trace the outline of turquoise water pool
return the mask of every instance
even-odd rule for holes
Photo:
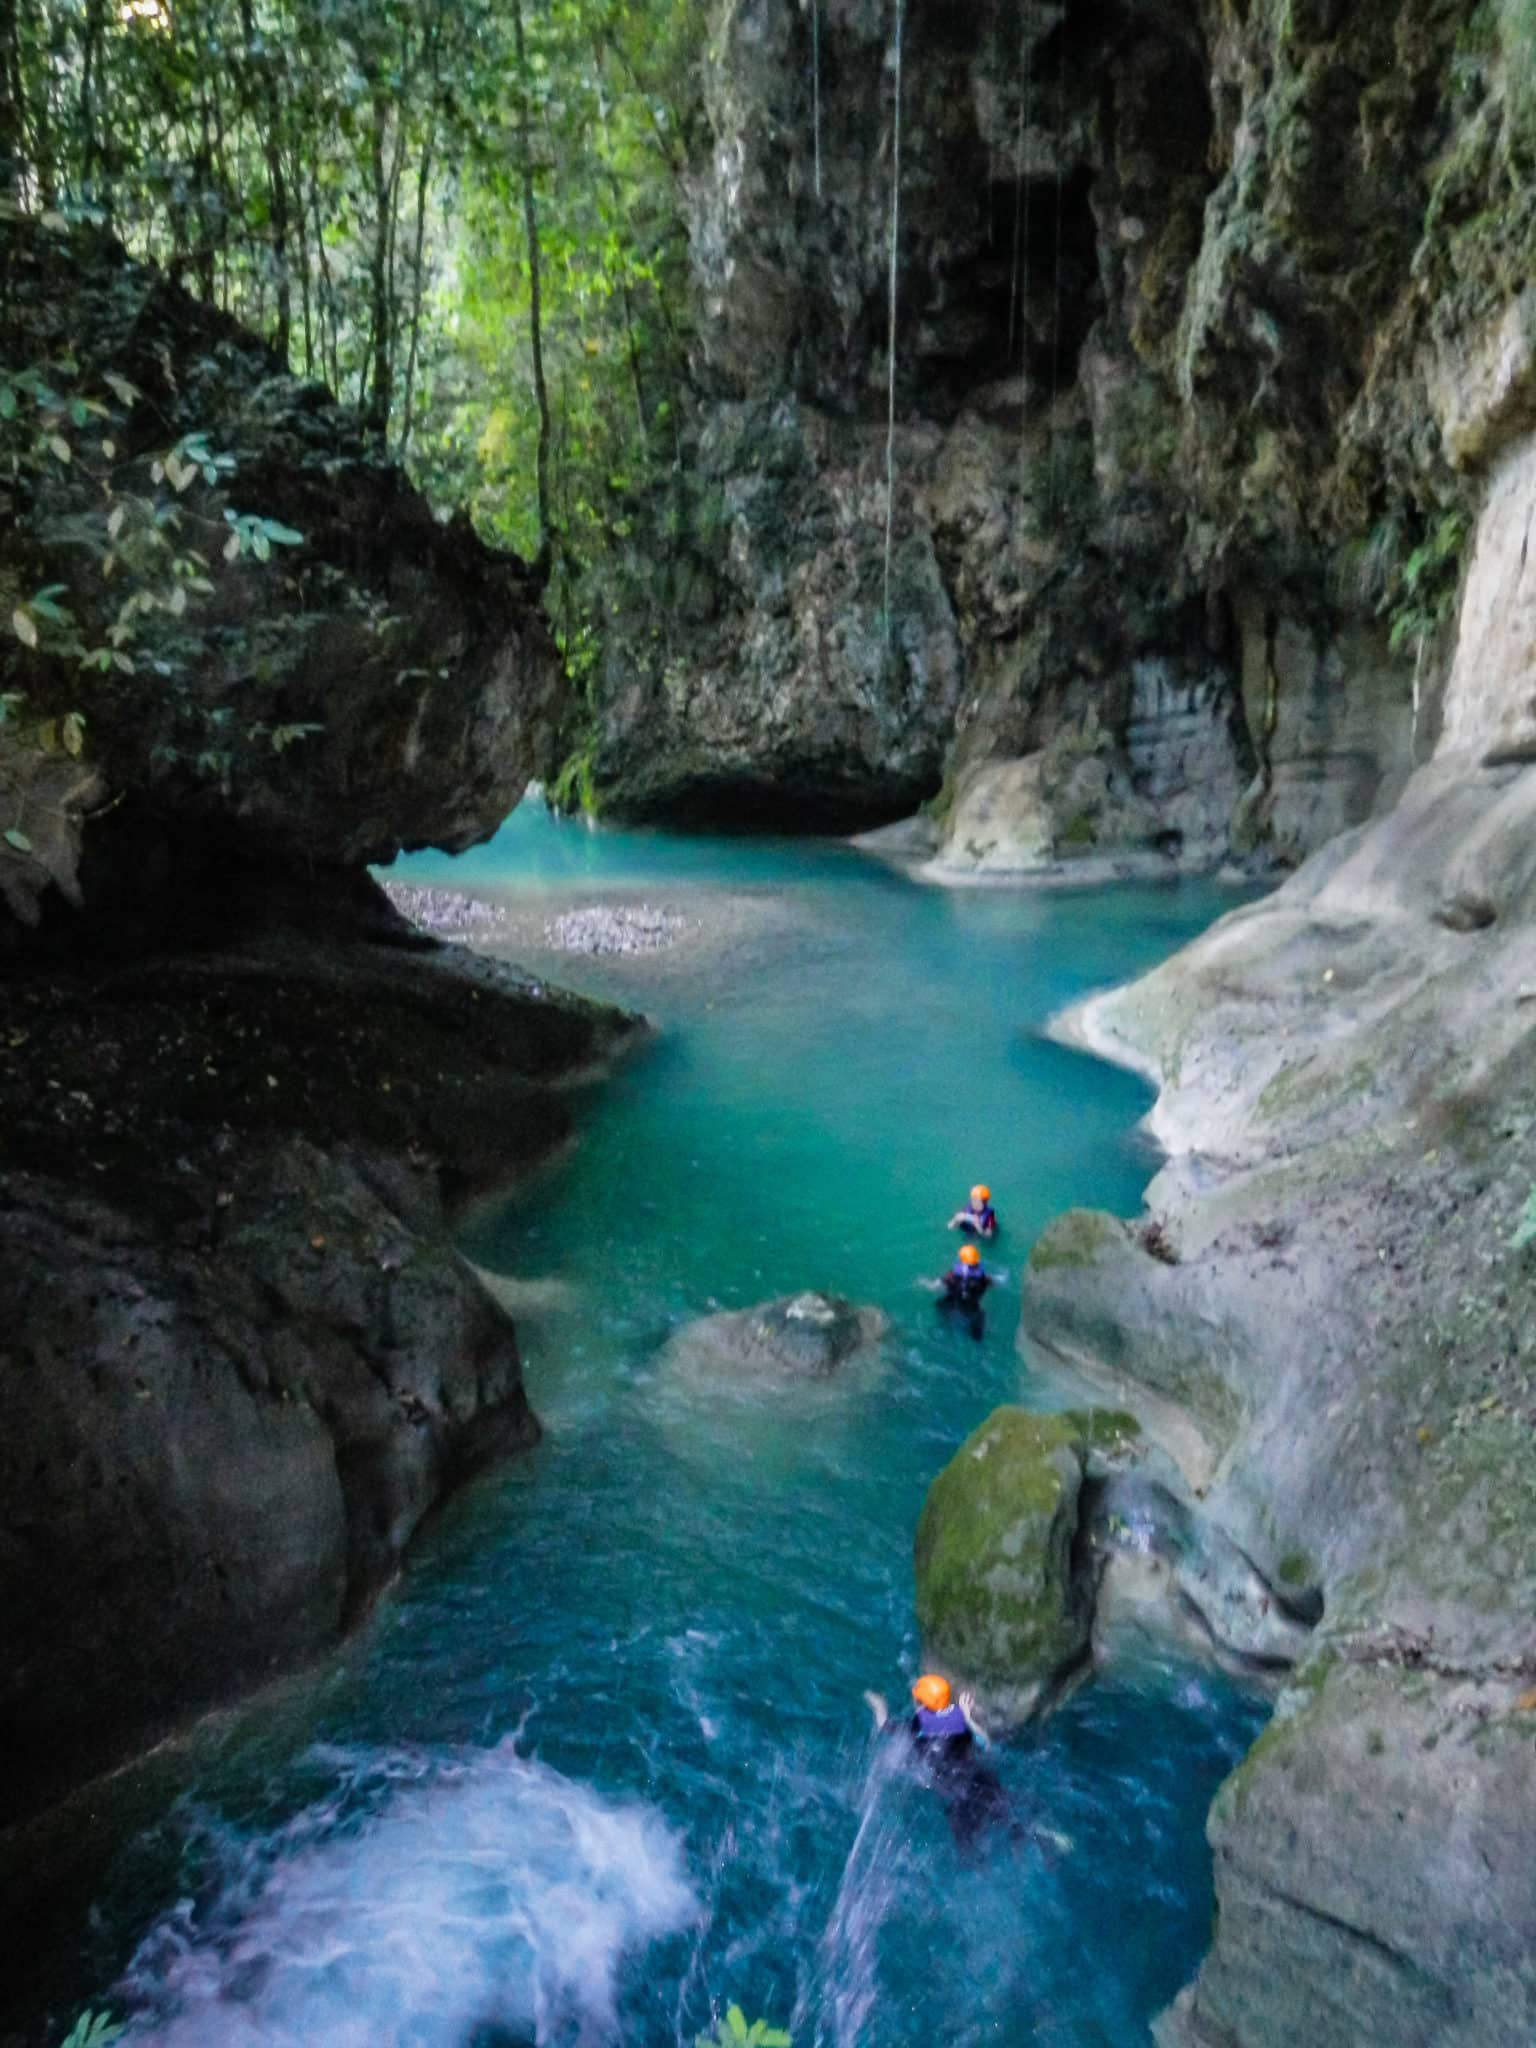
[[[548,1432],[535,1454],[481,1478],[433,1526],[372,1626],[319,1674],[205,1731],[139,1787],[93,1885],[93,1915],[75,1966],[80,1992],[132,2017],[131,2042],[510,2048],[515,2044],[691,2044],[728,1999],[793,2030],[797,2048],[914,2048],[920,2043],[1146,2048],[1150,2020],[1194,1970],[1208,1937],[1212,1889],[1202,1824],[1212,1791],[1257,1731],[1262,1708],[1218,1677],[1169,1658],[1100,1681],[998,1761],[1019,1812],[1072,1845],[998,1839],[962,1860],[934,1803],[871,1738],[864,1687],[900,1697],[917,1669],[910,1540],[928,1480],[999,1400],[1056,1401],[1015,1350],[1019,1276],[1032,1234],[1064,1205],[1134,1208],[1153,1163],[1133,1129],[1149,1098],[1140,1084],[1037,1035],[1061,1003],[1159,960],[1232,902],[1210,886],[1052,894],[928,891],[846,848],[801,842],[597,834],[525,808],[491,846],[454,863],[421,856],[401,871],[551,907],[637,893],[686,917],[691,936],[668,958],[532,964],[649,1011],[662,1030],[584,1109],[581,1143],[519,1196],[472,1219],[465,1250],[517,1286],[530,1392]],[[714,1387],[668,1373],[661,1346],[684,1318],[805,1287],[834,1289],[885,1308],[897,1331],[884,1375],[810,1389]],[[991,1183],[1004,1223],[996,1260],[1008,1273],[980,1343],[946,1324],[917,1284],[952,1254],[943,1223],[976,1178]]]

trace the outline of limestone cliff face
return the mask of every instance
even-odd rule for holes
[[[1162,1088],[1153,1122],[1170,1158],[1147,1196],[1173,1260],[1151,1258],[1137,1230],[1108,1218],[1062,1220],[1030,1267],[1026,1339],[1105,1378],[1209,1485],[1208,1509],[1278,1580],[1321,1584],[1326,1608],[1312,1648],[1264,1738],[1218,1797],[1211,1817],[1219,1906],[1211,1957],[1159,2033],[1170,2048],[1278,2048],[1304,2032],[1322,2048],[1391,2041],[1423,2048],[1468,2048],[1536,2035],[1536,1889],[1521,1820],[1536,1797],[1536,1403],[1529,1298],[1536,1185],[1536,566],[1535,353],[1523,301],[1469,330],[1439,424],[1461,460],[1478,513],[1437,744],[1391,813],[1318,853],[1272,898],[1237,913],[1142,982],[1093,1003],[1076,1027],[1088,1043],[1147,1068]]]
[[[684,454],[701,479],[684,536],[689,574],[641,619],[619,622],[597,690],[596,785],[613,812],[677,816],[749,805],[788,818],[858,820],[933,796],[940,871],[1217,863],[1230,853],[1289,863],[1389,803],[1433,743],[1435,690],[1467,511],[1453,422],[1442,439],[1428,405],[1469,324],[1503,302],[1532,244],[1531,208],[1511,167],[1512,94],[1497,15],[1418,0],[1390,9],[1199,0],[1010,0],[983,10],[906,0],[902,35],[894,491],[887,495],[888,260],[896,179],[894,5],[861,0],[722,0],[705,64],[714,153],[697,174],[694,238],[700,392]]]

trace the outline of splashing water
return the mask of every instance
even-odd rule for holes
[[[459,2048],[477,2029],[574,2047],[618,2038],[616,1971],[625,1954],[687,1926],[698,1914],[677,1840],[653,1811],[611,1804],[518,1753],[508,1741],[482,1756],[453,1762],[400,1754],[362,1758],[345,1771],[344,1788],[264,1838],[222,1841],[223,1879],[208,1906],[182,1905],[147,1937],[126,1974],[123,1989],[148,2007],[124,2039],[153,2048],[300,2048],[323,2041],[327,2048]]]

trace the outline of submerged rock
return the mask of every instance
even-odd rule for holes
[[[1089,1651],[1093,1586],[1076,1555],[1080,1508],[1091,1441],[1098,1432],[1099,1413],[1042,1415],[1007,1406],[998,1410],[970,1437],[931,1485],[915,1537],[916,1605],[926,1656],[952,1676],[975,1688],[996,1718],[1019,1721],[1044,1708]],[[1119,1437],[1124,1418],[1106,1420],[1109,1434]]]
[[[882,1311],[818,1292],[806,1292],[743,1311],[718,1313],[689,1324],[669,1341],[664,1356],[669,1365],[697,1374],[717,1374],[745,1380],[757,1378],[827,1380],[860,1357],[874,1355],[890,1326]]]

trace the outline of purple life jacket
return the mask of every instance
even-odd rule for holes
[[[979,1210],[969,1207],[968,1212],[974,1219],[976,1228],[981,1231],[995,1231],[997,1221],[995,1211],[991,1204],[986,1204]]]
[[[968,1305],[979,1302],[992,1283],[983,1266],[970,1266],[957,1261],[944,1280],[948,1298]]]
[[[918,1740],[951,1739],[969,1734],[969,1727],[964,1714],[957,1704],[938,1712],[918,1706],[914,1718],[914,1732]]]

